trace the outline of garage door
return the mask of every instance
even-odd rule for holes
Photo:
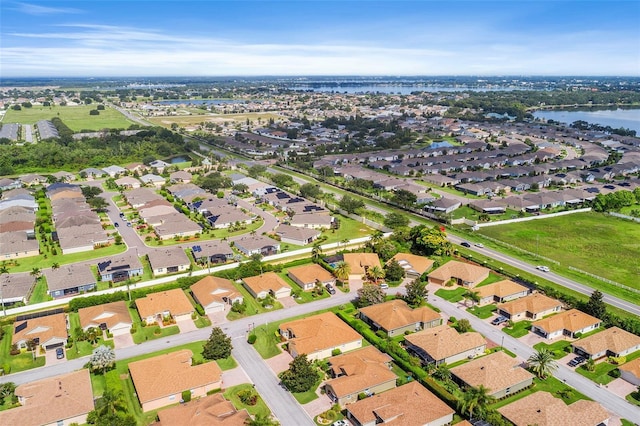
[[[61,342],[57,343],[45,346],[45,349],[48,350],[49,350],[64,346],[64,342]]]

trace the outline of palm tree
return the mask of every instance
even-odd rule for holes
[[[334,273],[337,278],[342,281],[348,281],[351,270],[350,265],[343,261],[342,261],[338,263],[334,269]]]
[[[30,273],[30,275],[34,277],[35,281],[37,282],[37,281],[41,275],[41,269],[37,267],[33,267]]]
[[[474,304],[472,304],[472,307],[477,303],[480,301],[480,295],[479,291],[474,291],[470,289],[471,290],[467,290],[463,295],[464,300],[465,298],[465,306],[467,306],[467,300],[472,300]]]
[[[279,426],[278,422],[273,420],[265,414],[256,414],[254,418],[248,418],[244,421],[246,426]]]
[[[4,264],[3,263],[0,267],[0,302],[2,305],[3,315],[6,316],[6,308],[4,302],[3,291],[3,287],[4,285],[2,281],[2,275],[8,275],[9,271],[8,267]]]
[[[496,399],[489,394],[489,390],[482,385],[478,387],[470,387],[466,389],[462,396],[458,401],[459,408],[462,413],[467,412],[470,418],[473,418],[475,413],[482,416],[486,411],[489,404],[490,404]]]
[[[371,267],[367,269],[367,274],[371,280],[375,282],[377,284],[379,280],[385,277],[385,271],[381,267],[376,265]]]
[[[527,361],[530,365],[531,369],[540,379],[544,379],[548,375],[554,372],[558,368],[558,364],[556,362],[553,357],[553,352],[543,348],[536,351],[536,353],[529,357]]]
[[[51,267],[53,269],[51,270],[56,270],[60,268],[60,264],[58,262],[54,262]]]
[[[316,243],[312,245],[311,256],[313,261],[316,262],[320,260],[322,252],[322,248],[320,244]]]
[[[432,373],[431,375],[435,378],[443,382],[445,382],[451,379],[451,373],[448,367],[444,364],[439,364]]]
[[[124,394],[120,391],[115,391],[111,389],[105,389],[105,390],[101,398],[97,400],[95,404],[97,412],[102,415],[109,414],[115,414],[126,411],[126,404],[124,400]]]
[[[372,234],[370,238],[367,242],[366,245],[372,249],[381,242],[384,236],[383,232],[379,230],[377,230]]]

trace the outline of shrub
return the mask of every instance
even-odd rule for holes
[[[333,409],[330,409],[323,414],[323,416],[326,420],[333,421],[337,419],[338,415]]]
[[[132,334],[135,334],[137,332],[137,328],[134,326],[132,326],[130,330],[131,335]]]
[[[252,390],[248,389],[245,389],[238,392],[237,395],[241,402],[246,405],[253,406],[257,403],[257,396]]]
[[[205,314],[205,312],[203,308],[200,304],[196,304],[195,308],[197,313],[201,316],[204,316]]]
[[[10,351],[10,355],[17,355],[21,353],[21,350],[19,349],[17,344],[12,344],[11,347]]]
[[[247,341],[248,343],[253,345],[255,342],[257,338],[256,334],[253,334],[253,333],[249,335]]]
[[[358,400],[362,400],[367,398],[367,395],[364,393],[359,393],[357,398]]]
[[[189,402],[191,399],[191,392],[190,390],[186,390],[182,392],[182,400],[185,402]]]
[[[332,356],[336,356],[341,354],[342,353],[340,349],[338,348],[336,348],[332,350]]]
[[[609,374],[611,377],[615,378],[619,378],[621,375],[621,371],[617,368],[615,369],[610,371]]]
[[[2,365],[3,370],[3,374],[6,375],[11,373],[11,365],[8,363],[6,363]]]

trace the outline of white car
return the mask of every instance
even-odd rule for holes
[[[536,270],[537,269],[544,272],[550,272],[550,268],[546,266],[538,265],[540,266],[536,266]]]
[[[382,283],[379,285],[381,289],[388,289],[389,287],[389,285],[388,284],[383,282],[384,283]]]
[[[481,243],[475,243],[475,246],[481,248],[482,248],[485,246]]]

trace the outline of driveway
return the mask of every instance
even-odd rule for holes
[[[180,328],[180,333],[185,333],[197,330],[197,328],[193,320],[189,319],[184,320],[176,321],[176,325]]]
[[[132,337],[131,333],[125,333],[125,334],[114,336],[113,339],[115,349],[119,349],[128,347],[134,345],[133,337]]]
[[[206,316],[211,320],[213,326],[218,326],[227,322],[228,322],[226,316],[228,313],[227,311],[223,311],[221,312],[216,312],[210,313]]]
[[[266,363],[270,368],[276,375],[283,371],[287,370],[291,361],[293,360],[292,356],[288,352],[284,351],[282,353],[274,357],[265,360]]]
[[[227,388],[242,384],[248,383],[252,383],[251,379],[247,375],[243,368],[239,365],[238,367],[222,372],[222,378],[223,388]]]
[[[330,398],[325,394],[321,394],[321,389],[324,383],[315,391],[318,397],[312,401],[302,406],[307,413],[312,418],[330,409],[333,404]]]
[[[65,356],[61,359],[57,359],[56,355],[55,350],[50,350],[46,351],[45,356],[45,366],[49,366],[58,364],[66,362],[66,348],[62,348],[65,352]]]
[[[609,391],[621,397],[621,398],[625,398],[629,394],[636,391],[637,387],[632,384],[621,378],[617,378],[608,384],[606,387]]]
[[[278,299],[278,300],[283,306],[285,308],[289,308],[297,305],[297,304],[293,298],[292,296],[288,296]]]
[[[543,337],[536,333],[530,332],[529,331],[526,335],[518,339],[520,342],[524,343],[529,346],[533,347],[535,344],[543,342],[544,343],[551,344],[560,339],[554,339],[550,340]]]

